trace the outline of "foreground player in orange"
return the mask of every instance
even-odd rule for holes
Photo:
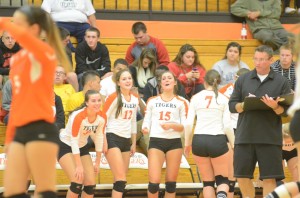
[[[12,82],[12,100],[10,113],[10,117],[6,133],[6,139],[5,143],[8,160],[4,176],[4,196],[17,198],[30,197],[26,194],[28,174],[31,173],[36,185],[36,190],[35,195],[38,197],[56,197],[55,189],[56,173],[55,166],[59,140],[58,131],[54,124],[54,112],[53,108],[54,104],[53,79],[54,74],[58,61],[69,70],[70,65],[61,43],[59,35],[55,26],[49,15],[41,9],[37,7],[23,6],[14,13],[13,19],[14,23],[0,18],[0,28],[9,32],[23,48],[22,50],[13,56],[11,64],[10,78]],[[39,38],[42,32],[46,33],[49,44],[45,43]]]

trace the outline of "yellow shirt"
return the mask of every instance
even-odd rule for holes
[[[68,100],[66,106],[65,113],[68,114],[72,111],[76,109],[78,107],[82,105],[84,101],[84,95],[82,91],[81,92],[77,92],[71,95]]]
[[[68,84],[64,84],[62,85],[54,85],[54,91],[57,95],[61,97],[64,110],[65,112],[66,110],[67,103],[71,95],[75,93],[75,91],[72,85]]]

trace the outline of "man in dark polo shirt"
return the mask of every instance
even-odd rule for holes
[[[290,88],[288,80],[280,74],[274,72],[270,67],[272,60],[273,51],[270,47],[262,45],[256,48],[253,60],[255,65],[255,69],[239,77],[235,84],[235,88],[231,96],[229,103],[229,108],[232,113],[239,113],[239,117],[235,137],[234,160],[234,176],[237,178],[243,197],[255,198],[255,190],[251,181],[256,164],[258,162],[260,173],[260,177],[263,181],[263,195],[265,196],[276,188],[276,179],[284,179],[284,174],[282,164],[282,131],[281,115],[285,115],[288,106],[283,106],[278,104],[279,99],[277,96],[290,93]],[[248,96],[259,97],[269,108],[268,110],[256,110],[244,111],[244,99]]]

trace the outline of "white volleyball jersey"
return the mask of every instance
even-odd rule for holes
[[[72,154],[79,154],[80,152],[79,148],[84,147],[87,143],[88,138],[90,135],[95,144],[95,149],[97,152],[101,152],[103,147],[103,141],[104,131],[106,123],[106,115],[100,111],[97,114],[96,119],[92,122],[88,120],[87,111],[88,109],[85,108],[75,111],[70,115],[66,128],[60,132],[60,140],[66,144],[72,147]]]
[[[161,126],[161,124],[169,122],[170,123],[176,123],[184,125],[186,120],[188,109],[188,101],[180,96],[176,96],[171,100],[167,102],[162,99],[160,95],[153,97],[149,99],[146,106],[145,115],[143,123],[142,128],[148,128],[150,133],[150,137],[164,138],[169,139],[180,138],[184,131],[176,131],[172,129],[168,130],[164,130]]]
[[[221,93],[218,94],[217,101],[214,91],[204,90],[192,96],[190,104],[187,121],[188,128],[191,129],[194,122],[195,117],[197,116],[197,120],[195,129],[193,134],[201,134],[216,135],[223,134],[226,129],[232,130],[230,113],[229,109],[228,104],[229,99]]]
[[[123,105],[121,112],[116,119],[115,115],[117,110],[117,101],[118,99],[117,94],[116,92],[107,97],[104,106],[104,112],[106,113],[107,119],[107,124],[105,132],[108,133],[113,133],[121,137],[127,138],[131,138],[131,134],[136,134],[137,132],[137,123],[136,119],[138,104],[139,104],[138,99],[138,97],[132,94],[130,96],[130,101],[126,101],[123,95],[121,94]]]

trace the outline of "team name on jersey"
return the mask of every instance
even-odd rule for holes
[[[155,103],[155,107],[162,107],[173,108],[177,108],[176,104],[168,103]]]
[[[130,104],[124,103],[123,106],[125,108],[136,108],[137,105],[135,104]]]
[[[84,126],[83,129],[83,134],[87,134],[92,132],[95,133],[96,133],[98,126],[97,125],[95,126]]]

